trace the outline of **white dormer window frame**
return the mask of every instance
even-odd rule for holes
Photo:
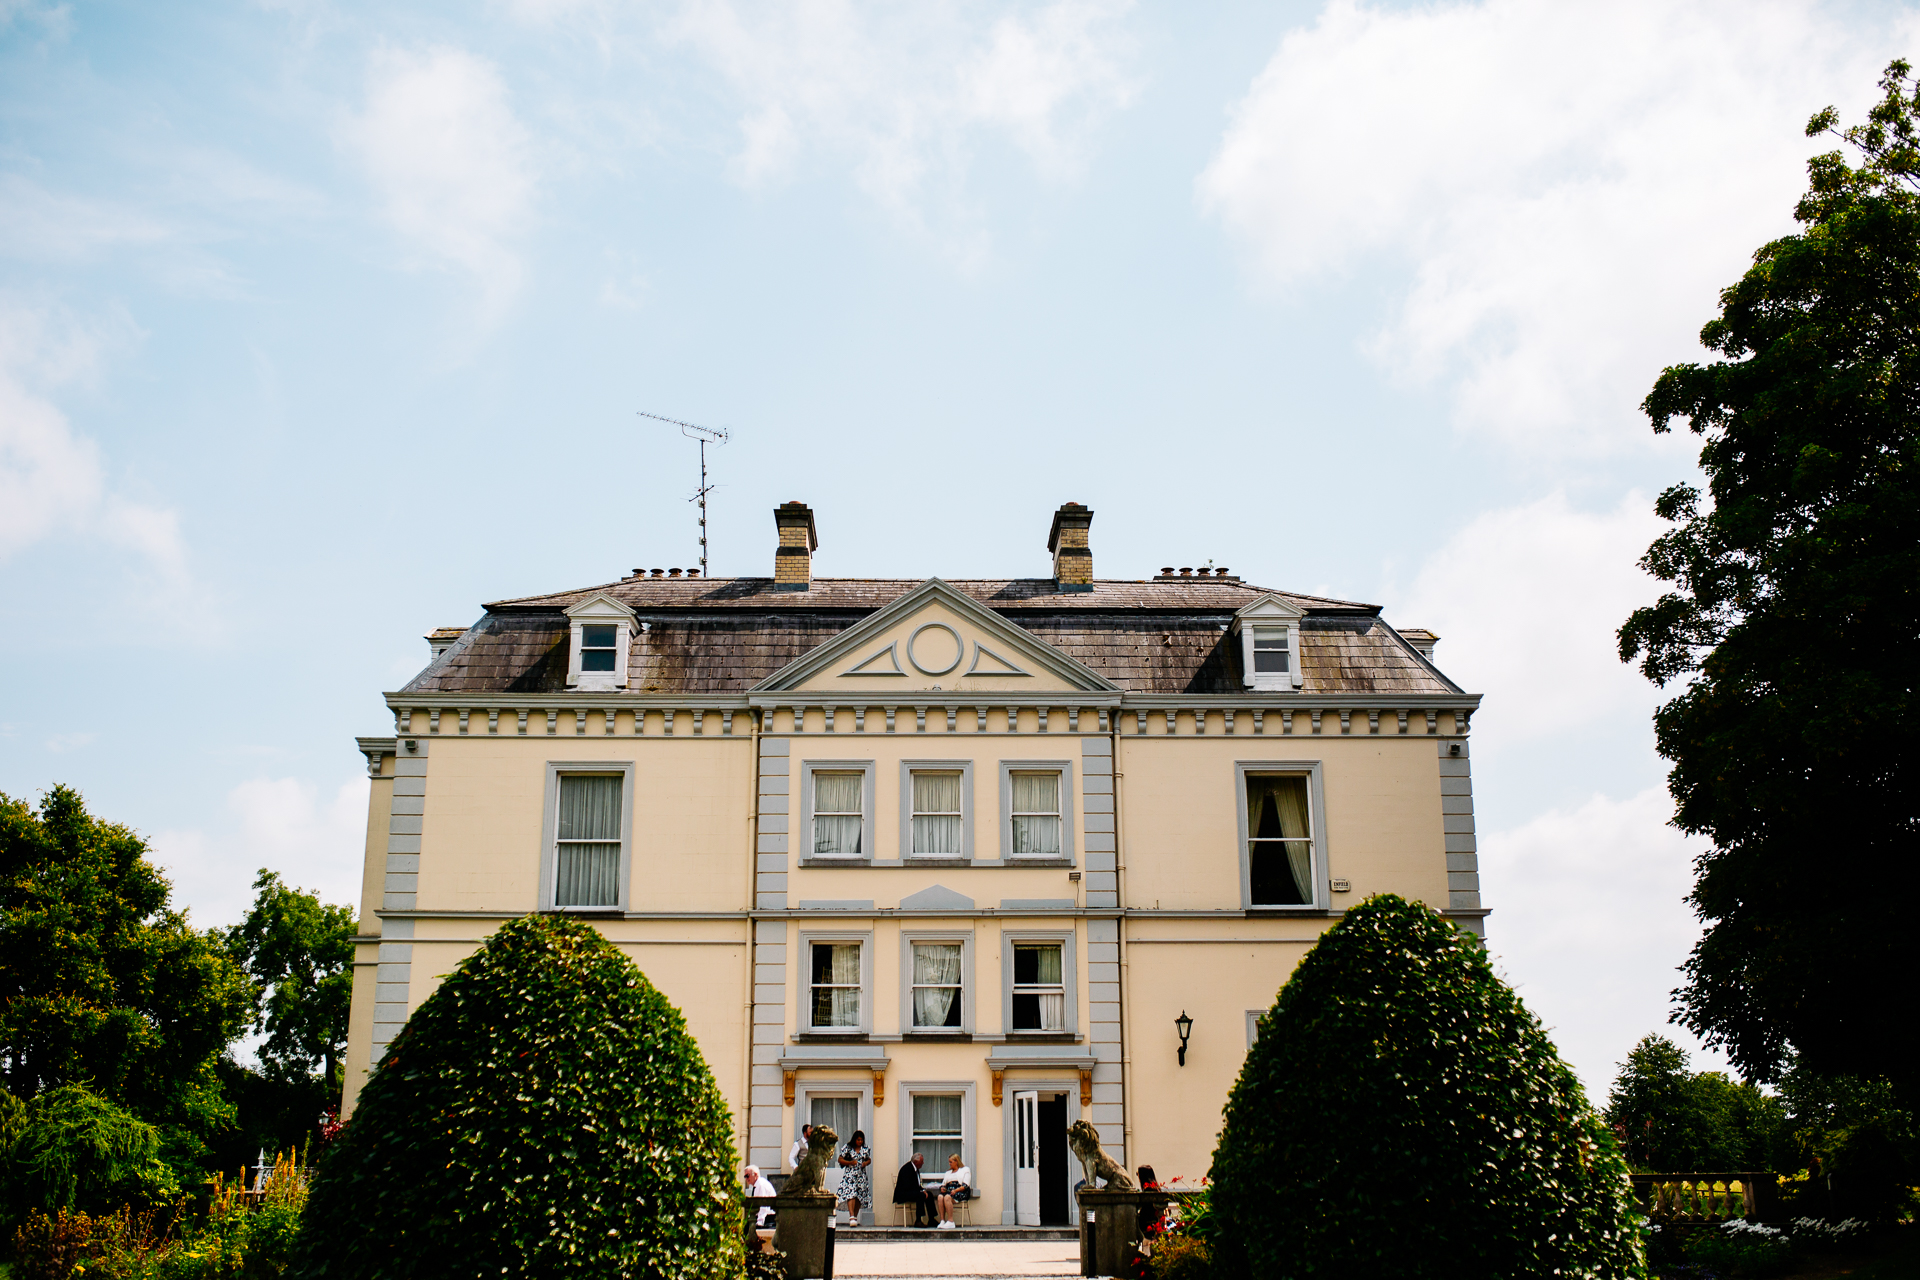
[[[1278,596],[1266,594],[1236,612],[1233,627],[1241,642],[1243,685],[1254,692],[1291,692],[1301,689],[1304,681],[1301,659],[1300,624],[1305,612]]]
[[[567,686],[570,690],[587,691],[621,690],[628,687],[628,657],[636,616],[632,608],[607,594],[597,594],[566,609],[570,627]],[[603,628],[611,628],[612,670],[586,668],[601,665],[594,656],[607,652],[608,646],[598,642],[606,639],[608,633]]]

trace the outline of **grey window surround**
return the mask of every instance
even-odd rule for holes
[[[819,772],[863,772],[862,791],[862,847],[864,858],[870,860],[875,850],[875,764],[873,760],[810,760],[800,761],[801,800],[797,836],[798,852],[802,858],[826,862],[839,861],[832,857],[818,857],[813,853],[814,785],[814,773]],[[851,863],[861,859],[847,859]]]
[[[1258,1021],[1268,1011],[1260,1009],[1245,1010],[1246,1024],[1247,1049],[1250,1053],[1258,1037]]]
[[[1070,858],[1019,857],[1007,860],[922,857],[901,859],[875,859],[822,856],[799,858],[798,865],[804,868],[841,869],[967,868],[1073,869],[1077,864]]]
[[[795,984],[796,999],[795,1034],[817,1039],[865,1036],[873,1032],[873,934],[871,930],[807,929],[799,932],[798,974]],[[812,1006],[811,948],[814,943],[858,943],[861,947],[860,1025],[852,1028],[815,1027],[811,1022]]]
[[[1326,825],[1322,761],[1296,760],[1241,760],[1234,763],[1234,801],[1237,818],[1241,906],[1243,911],[1330,911],[1330,861]],[[1303,776],[1308,780],[1310,830],[1312,837],[1312,872],[1313,900],[1306,904],[1252,904],[1248,845],[1250,837],[1247,807],[1247,777],[1251,775],[1269,774]]]
[[[901,1033],[931,1039],[972,1035],[975,1028],[976,996],[974,954],[974,934],[972,930],[906,927],[900,930],[900,976],[899,1026]],[[961,947],[961,1025],[957,1030],[914,1027],[912,1019],[912,945],[916,943],[959,943]]]
[[[915,771],[960,773],[961,779],[962,854],[958,861],[972,862],[975,851],[975,834],[973,788],[973,761],[969,759],[913,759],[900,761],[900,827],[897,860],[903,864],[926,865],[928,861],[955,862],[954,858],[944,855],[916,856],[913,852],[912,825],[912,776]]]
[[[629,909],[633,843],[632,836],[636,763],[632,761],[546,761],[539,891],[540,910],[577,914],[604,914],[609,911],[625,911]],[[558,860],[557,829],[560,776],[581,774],[619,775],[623,777],[618,892],[617,902],[614,906],[560,907],[555,905]]]
[[[1000,808],[1000,861],[1006,866],[1037,865],[1075,865],[1077,859],[1074,814],[1077,808],[1073,761],[1066,759],[1036,760],[1003,760],[998,761]],[[1017,771],[1055,771],[1061,774],[1060,800],[1061,851],[1058,857],[1028,859],[1014,854],[1012,820],[1012,774]]]
[[[973,1199],[977,1202],[984,1198],[980,1185],[981,1170],[977,1162],[977,1135],[975,1110],[976,1084],[973,1080],[960,1081],[923,1081],[903,1082],[896,1090],[902,1109],[902,1121],[897,1126],[900,1165],[911,1160],[913,1139],[912,1101],[915,1094],[931,1094],[962,1095],[962,1130],[961,1149],[962,1163],[973,1172]],[[922,1177],[934,1171],[923,1168]]]
[[[1071,927],[1056,929],[1002,931],[1001,1002],[1001,1030],[1007,1042],[1023,1042],[1029,1039],[1058,1041],[1063,1037],[1077,1037],[1080,1030],[1078,1021],[1079,1003],[1076,962],[1077,931]],[[1014,947],[1015,943],[1060,943],[1062,953],[1062,985],[1064,993],[1064,1029],[1058,1032],[1015,1032],[1012,1027],[1012,1008],[1014,964]]]
[[[847,1079],[843,1080],[811,1078],[802,1074],[796,1081],[795,1101],[788,1144],[799,1138],[801,1125],[811,1122],[811,1098],[816,1097],[856,1097],[858,1101],[859,1128],[868,1135],[870,1149],[875,1125],[872,1080]],[[851,1139],[851,1133],[836,1135],[842,1147]]]

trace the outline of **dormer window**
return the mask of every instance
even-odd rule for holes
[[[616,643],[617,628],[612,625],[586,625],[582,627],[581,658],[581,672],[615,672]]]
[[[1292,692],[1303,687],[1299,626],[1304,612],[1285,598],[1266,594],[1236,612],[1233,628],[1238,633],[1242,648],[1241,660],[1244,685],[1255,692]]]
[[[1289,651],[1289,627],[1255,626],[1253,632],[1254,670],[1257,676],[1275,674],[1290,675]]]
[[[583,691],[624,689],[628,687],[628,651],[635,630],[633,609],[608,594],[599,593],[564,610],[569,621],[569,656],[567,684],[569,689]]]

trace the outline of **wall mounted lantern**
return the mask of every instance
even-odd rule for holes
[[[1193,1021],[1183,1010],[1182,1014],[1174,1020],[1180,1040],[1180,1045],[1178,1051],[1178,1064],[1184,1066],[1188,1043],[1190,1037]]]

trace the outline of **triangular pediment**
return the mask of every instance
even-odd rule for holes
[[[1265,593],[1235,612],[1236,629],[1241,623],[1259,621],[1295,621],[1305,616],[1305,611],[1283,597],[1270,593]]]
[[[634,618],[636,612],[629,606],[606,593],[600,591],[566,608],[563,612],[570,618],[578,620],[615,621]]]
[[[1118,686],[935,577],[756,685],[755,692],[832,691],[867,697],[933,690],[969,693],[1115,691]]]

